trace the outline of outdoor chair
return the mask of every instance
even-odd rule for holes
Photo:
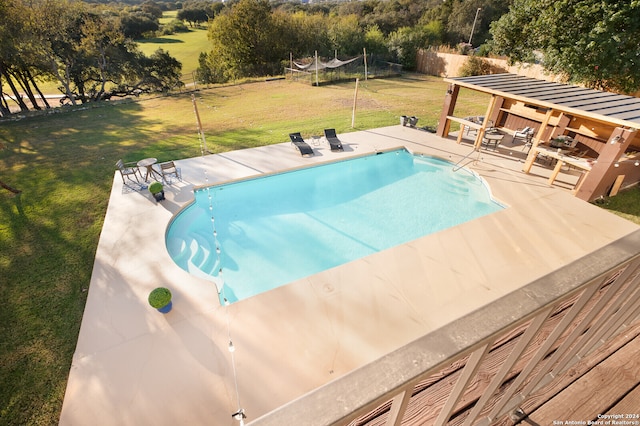
[[[301,156],[305,157],[314,155],[314,152],[310,145],[306,143],[299,132],[289,134],[291,141],[292,145],[300,152]]]
[[[484,116],[468,116],[463,119],[479,125],[483,125],[482,124],[484,120]],[[466,128],[466,134],[468,135],[472,135],[470,134],[476,135],[477,133],[477,129],[462,125],[464,127],[460,129]]]
[[[163,181],[169,184],[172,182],[167,178],[174,175],[177,180],[182,181],[181,173],[180,169],[176,167],[174,161],[169,161],[160,164],[160,167]]]
[[[331,151],[336,152],[342,151],[344,150],[341,142],[337,136],[336,133],[335,129],[325,129],[324,132],[325,137],[330,146]]]
[[[533,133],[536,131],[530,127],[526,127],[522,129],[518,129],[513,133],[512,143],[514,143],[516,139],[521,139],[525,140],[526,143],[528,141],[533,137]]]
[[[120,173],[124,183],[126,184],[125,177],[128,177],[131,181],[131,175],[133,175],[138,183],[141,181],[137,178],[139,173],[141,178],[143,178],[135,162],[125,163],[121,159],[116,162],[116,166]]]
[[[516,130],[513,135],[512,144],[514,143],[516,139],[521,139],[525,141],[522,148],[523,152],[525,148],[531,149],[533,137],[535,133],[536,129],[528,127],[524,127],[526,128]]]

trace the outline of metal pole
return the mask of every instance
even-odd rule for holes
[[[481,10],[481,8],[477,8],[471,32],[469,40],[469,45],[471,45],[472,41],[472,39],[476,24],[478,17],[478,15]]]

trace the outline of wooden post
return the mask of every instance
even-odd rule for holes
[[[456,103],[459,92],[460,86],[451,83],[447,90],[440,118],[438,123],[438,127],[436,133],[439,136],[443,138],[447,138],[450,128],[451,121],[446,117],[452,115],[455,108]]]
[[[616,196],[625,178],[625,175],[618,175],[610,192],[609,196]]]
[[[368,75],[367,63],[367,59],[366,48],[363,48],[364,63],[364,67],[365,81],[367,81]]]
[[[352,120],[351,127],[354,128],[355,126],[355,119],[357,100],[358,88],[359,80],[360,79],[356,78],[355,90],[354,95],[353,107],[352,112]]]
[[[195,95],[193,93],[192,95],[192,102],[197,122],[197,126],[198,132],[201,142],[201,153],[203,156],[205,152],[209,153],[209,152],[207,148],[205,136],[203,131],[199,114],[197,107]]]
[[[586,174],[581,184],[576,193],[576,197],[586,201],[591,201],[600,196],[607,195],[620,174],[616,165],[623,154],[636,136],[637,130],[617,127],[612,133],[607,141],[600,150],[597,160],[593,165],[592,169]]]
[[[316,50],[315,52],[315,68],[316,82],[316,86],[319,86],[318,71],[318,55]]]
[[[537,147],[539,144],[551,118],[553,113],[553,109],[549,109],[537,133],[532,140],[532,145],[529,151],[528,156],[523,167],[523,172],[529,173],[537,156]]]
[[[476,141],[475,139],[474,147],[476,150],[480,150],[482,140],[486,131],[487,125],[489,121],[495,106],[497,102],[498,96],[492,95],[491,99],[487,108],[483,122],[480,128],[477,132]],[[460,131],[462,131],[463,129],[462,125]]]

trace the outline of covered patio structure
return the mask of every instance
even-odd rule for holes
[[[574,194],[580,199],[592,201],[600,197],[616,193],[618,189],[636,183],[640,180],[640,140],[635,137],[640,126],[640,99],[634,97],[508,74],[500,74],[444,79],[450,84],[445,97],[444,104],[437,130],[438,136],[447,137],[452,122],[459,122],[462,130],[470,128],[476,130],[475,148],[479,149],[490,129],[511,136],[524,129],[531,132],[531,139],[523,142],[531,146],[523,168],[524,172],[529,173],[534,162],[540,155],[556,163],[548,183],[552,183],[563,165],[583,171],[574,189]],[[469,117],[457,117],[454,112],[461,87],[492,95],[485,115],[474,123]],[[553,143],[562,140],[571,141],[564,146]]]

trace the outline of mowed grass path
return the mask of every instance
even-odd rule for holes
[[[119,159],[135,161],[145,157],[155,157],[162,161],[201,155],[191,92],[176,95],[61,109],[59,113],[0,123],[0,180],[23,191],[18,197],[0,189],[0,299],[3,303],[0,317],[0,425],[57,425],[85,303],[96,249],[115,172],[114,163]],[[419,116],[419,125],[434,125],[439,117],[447,85],[439,78],[409,75],[400,78],[360,82],[355,127],[351,127],[355,82],[317,87],[282,80],[212,88],[194,93],[210,152],[220,152],[288,141],[288,133],[299,130],[304,135],[321,134],[323,128],[334,127],[340,133],[397,124],[402,114]],[[487,96],[463,92],[456,115],[483,114],[488,103]]]

